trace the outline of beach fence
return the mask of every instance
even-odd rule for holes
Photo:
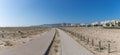
[[[103,41],[97,38],[93,38],[87,37],[81,34],[76,33],[78,32],[69,31],[71,30],[61,29],[69,33],[77,38],[84,43],[86,43],[88,45],[92,46],[92,49],[93,47],[96,51],[101,52],[104,50],[107,50],[107,53],[111,53],[111,45],[110,41]]]

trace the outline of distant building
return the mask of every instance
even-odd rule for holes
[[[110,20],[112,21],[109,20],[107,21],[103,21],[99,23],[102,24],[103,27],[119,27],[120,20]]]
[[[80,23],[80,27],[84,27],[88,25],[82,23],[81,25]]]

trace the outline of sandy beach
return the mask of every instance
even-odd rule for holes
[[[37,37],[37,35],[40,35],[45,32],[49,30],[50,30],[50,28],[46,28],[36,27],[10,27],[8,28],[0,28],[0,52],[2,50],[11,48],[17,46],[24,44],[28,42]]]
[[[77,38],[73,38],[75,39],[81,44],[89,50],[93,52],[97,55],[109,55],[107,54],[112,55],[119,55],[120,53],[120,42],[119,44],[120,38],[120,29],[109,29],[94,27],[64,27],[64,29],[65,29],[78,34],[84,36],[86,39],[89,38],[89,41],[90,43],[93,38],[94,42],[94,46],[93,46],[89,43],[90,44],[86,44],[85,42],[80,41],[79,37],[80,38],[78,35]],[[101,41],[101,46],[103,47],[100,47],[104,49],[100,51],[102,52],[100,52],[98,51],[99,41]],[[109,41],[110,45],[110,53],[108,53],[108,49],[107,45]],[[74,35],[73,37],[75,37]]]

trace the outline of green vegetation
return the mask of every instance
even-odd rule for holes
[[[9,41],[5,41],[5,45],[3,46],[13,46],[13,44]]]

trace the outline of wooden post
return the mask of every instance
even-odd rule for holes
[[[89,38],[88,36],[87,43],[88,45],[89,43]]]
[[[94,39],[92,39],[92,46],[94,46]]]
[[[4,35],[2,33],[2,38],[4,38]]]
[[[83,35],[82,37],[81,35],[82,39],[81,38],[82,42],[84,39]]]
[[[99,50],[101,53],[101,41],[99,41]]]
[[[85,35],[84,37],[84,43],[86,40]]]
[[[82,42],[82,36],[81,34],[80,39]]]
[[[83,40],[82,38],[83,42],[85,39],[85,38],[86,37],[82,36]]]
[[[107,45],[108,49],[108,53],[110,53],[110,42],[108,40]]]

